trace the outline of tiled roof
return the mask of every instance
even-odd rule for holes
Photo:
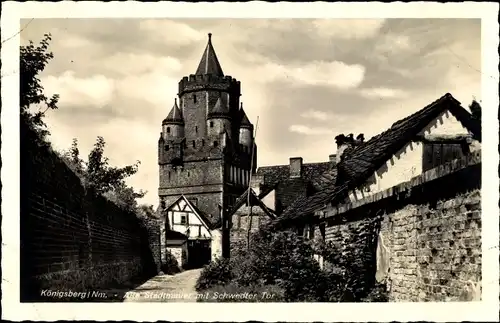
[[[323,181],[321,179],[323,175],[326,178],[331,178],[332,174],[330,174],[335,168],[333,162],[325,162],[321,163],[308,163],[302,165],[302,176],[299,178],[291,178],[289,165],[267,166],[258,168],[257,175],[264,175],[264,179],[263,190],[276,189],[276,198],[278,202],[277,211],[284,210],[294,201],[298,198],[309,195],[313,192],[321,189]]]
[[[227,101],[225,95],[221,95],[217,100],[215,105],[211,111],[209,112],[208,117],[212,117],[223,116],[230,117],[228,102]]]
[[[257,175],[264,175],[265,181],[265,186],[271,186],[290,178],[290,170],[289,165],[279,165],[275,166],[269,166],[259,167],[257,171]],[[321,162],[319,163],[306,163],[302,165],[302,178],[307,181],[313,181],[317,177],[321,175],[325,172],[333,168],[333,162]]]
[[[475,138],[480,140],[480,125],[466,110],[461,107],[459,102],[448,93],[417,112],[403,119],[396,122],[387,130],[353,149],[337,166],[337,175],[333,171],[323,176],[324,180],[320,185],[323,189],[312,196],[300,198],[284,211],[280,218],[285,219],[294,219],[308,214],[325,206],[333,200],[343,198],[347,189],[356,187],[364,181],[405,145],[417,134],[434,119],[447,109],[473,134]]]
[[[253,127],[242,107],[241,107],[239,111],[240,111],[240,126],[243,128],[248,128],[252,129]]]
[[[195,74],[198,75],[210,74],[218,76],[224,76],[224,74],[221,67],[216,54],[212,45],[211,38],[211,34],[209,33],[208,43],[201,59],[199,65]]]
[[[182,117],[182,112],[179,108],[177,104],[177,100],[175,98],[174,104],[167,117],[163,120],[163,124],[171,123],[184,124],[183,115]]]

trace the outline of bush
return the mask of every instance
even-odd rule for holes
[[[163,263],[161,267],[161,271],[166,274],[174,274],[180,272],[181,270],[177,260],[169,251],[166,255],[166,259],[165,263]]]
[[[373,287],[369,293],[363,300],[365,302],[387,302],[389,301],[388,296],[386,285],[381,283],[378,283]]]
[[[229,260],[223,258],[219,258],[212,262],[208,265],[204,267],[198,279],[195,287],[197,291],[201,291],[217,285],[224,285],[230,281],[233,277]]]
[[[234,243],[231,247],[231,258],[227,260],[218,260],[205,267],[197,283],[197,291],[232,294],[246,292],[276,290],[276,297],[273,301],[302,302],[351,302],[363,300],[370,301],[383,301],[384,297],[380,289],[374,290],[366,300],[364,298],[370,290],[371,282],[366,281],[366,271],[362,265],[364,260],[362,250],[347,253],[339,247],[319,241],[307,241],[293,231],[276,231],[264,226],[259,231],[252,234],[249,248],[245,242]],[[327,268],[321,270],[318,263],[314,258],[314,254],[318,254],[324,257]],[[236,299],[212,300],[208,298],[200,301],[220,301],[224,302],[239,301],[251,301]]]
[[[273,232],[269,227],[262,227],[259,231],[252,235],[250,249],[240,246],[233,252],[231,260],[235,283],[241,286],[249,286],[254,284],[263,285],[275,285],[284,290],[284,300],[289,301],[312,301],[319,300],[320,296],[316,292],[321,281],[321,271],[318,264],[313,258],[313,250],[310,244],[294,232],[288,231]]]

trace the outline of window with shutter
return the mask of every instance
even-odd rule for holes
[[[459,143],[443,143],[441,142],[437,143],[427,142],[423,144],[423,172],[439,166],[449,162],[453,160],[461,158],[465,156],[463,148],[463,144]]]

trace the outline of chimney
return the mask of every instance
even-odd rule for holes
[[[329,161],[331,162],[335,162],[336,160],[336,154],[330,154],[329,157]]]
[[[259,195],[261,190],[261,187],[264,183],[264,175],[257,175],[253,174],[250,181],[250,188],[254,191],[256,195]]]
[[[302,157],[294,157],[290,158],[290,178],[300,178],[301,176],[302,164],[303,160]]]

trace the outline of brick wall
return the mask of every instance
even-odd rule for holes
[[[481,169],[480,156],[474,156],[429,171],[411,181],[389,189],[367,199],[329,209],[324,219],[325,227],[325,240],[334,245],[351,266],[359,278],[357,286],[361,296],[377,281],[386,284],[390,301],[429,301],[478,300],[480,296],[481,276],[481,239],[480,180]]]
[[[480,190],[474,190],[453,198],[440,201],[434,208],[427,205],[409,205],[404,208],[384,217],[380,233],[383,243],[381,254],[383,254],[383,266],[390,271],[380,273],[380,278],[385,278],[389,287],[391,300],[400,301],[439,301],[456,300],[469,301],[475,298],[475,289],[480,288],[481,278],[481,231]]]
[[[122,283],[139,276],[149,277],[157,273],[158,260],[158,248],[154,246],[157,230],[156,221],[145,223],[134,214],[124,211],[104,198],[85,190],[78,178],[50,148],[35,145],[33,134],[22,125],[21,140],[20,208],[21,268],[21,300],[26,301],[39,299],[41,289],[78,290],[99,289]],[[152,249],[149,242],[153,242]]]

